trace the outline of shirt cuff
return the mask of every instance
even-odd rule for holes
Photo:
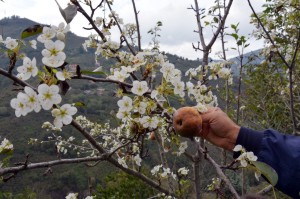
[[[246,149],[247,151],[251,151],[256,155],[257,155],[260,149],[262,138],[263,140],[263,132],[257,131],[243,127],[241,127],[236,141],[236,145],[240,145]],[[238,152],[234,152],[233,157],[236,158],[241,154]]]

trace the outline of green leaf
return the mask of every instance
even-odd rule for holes
[[[85,107],[86,106],[85,103],[81,102],[75,102],[74,105],[76,107]]]
[[[219,21],[220,20],[216,17],[213,18],[213,19],[215,23],[218,23]]]
[[[12,155],[13,153],[13,149],[3,149],[0,153],[1,154],[8,155]]]
[[[105,75],[105,73],[101,71],[96,71],[96,72],[84,70],[81,70],[81,74],[94,75]]]
[[[42,33],[43,29],[44,26],[42,25],[34,25],[34,26],[26,28],[22,33],[21,35],[21,39],[23,39],[33,36],[37,35],[41,33]]]
[[[231,36],[235,38],[235,40],[238,40],[239,36],[235,33],[231,33],[233,34],[228,34]]]
[[[275,186],[277,183],[278,179],[278,175],[276,171],[271,167],[267,164],[263,162],[257,161],[253,161],[252,164],[260,171],[262,175],[264,175],[272,186]]]

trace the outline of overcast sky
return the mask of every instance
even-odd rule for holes
[[[140,25],[142,36],[142,42],[143,48],[147,48],[150,41],[150,37],[147,33],[159,20],[163,23],[160,40],[161,50],[191,59],[201,58],[201,52],[196,52],[192,47],[192,43],[196,44],[199,40],[198,35],[193,31],[198,29],[194,12],[189,8],[194,4],[194,0],[135,0],[139,15]],[[28,18],[34,21],[41,23],[53,25],[58,25],[63,19],[54,0],[4,0],[5,2],[0,2],[0,18],[16,15]],[[240,34],[247,36],[253,31],[253,26],[249,24],[249,18],[251,11],[246,0],[235,0],[231,9],[228,20],[227,25],[240,23]],[[134,23],[134,17],[131,0],[114,0],[114,8],[125,23]],[[79,13],[71,23],[71,31],[80,36],[88,36],[92,32],[82,29],[82,27],[87,27],[87,22]],[[247,51],[255,50],[262,47],[262,42],[258,42],[252,39]],[[198,5],[202,8],[209,8],[215,0],[200,0]],[[220,41],[214,47],[211,56],[215,58],[215,53],[221,49]],[[252,0],[255,8],[259,11],[263,1]],[[235,47],[235,43],[228,38],[227,47]],[[68,0],[58,0],[62,7],[66,7]],[[211,37],[211,30],[209,29],[204,33],[208,39]],[[235,52],[230,51],[227,55],[230,57],[236,56]],[[100,12],[99,10],[99,16],[102,16]]]

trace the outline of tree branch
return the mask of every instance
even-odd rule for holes
[[[132,0],[133,8],[134,8],[135,18],[137,28],[138,40],[138,50],[141,51],[142,51],[141,44],[141,38],[140,29],[138,17],[138,13],[136,9],[135,1],[133,0]]]
[[[233,186],[230,181],[224,173],[220,167],[220,165],[219,165],[215,162],[213,158],[211,158],[207,152],[199,145],[199,149],[202,153],[206,154],[206,159],[214,166],[217,173],[220,177],[225,183],[228,187],[230,191],[234,196],[237,199],[241,198],[240,197]]]
[[[55,160],[51,161],[34,163],[28,163],[25,165],[16,166],[14,167],[0,168],[0,176],[10,173],[17,173],[21,171],[35,169],[48,167],[65,164],[81,163],[82,162],[96,161],[105,160],[106,158],[105,154],[103,154],[103,155],[95,157],[74,158],[66,159]]]

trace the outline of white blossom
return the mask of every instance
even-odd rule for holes
[[[113,75],[111,75],[107,77],[109,79],[118,81],[122,82],[126,81],[124,80],[129,77],[129,75],[126,71],[122,70],[115,69],[114,71],[113,69]]]
[[[149,90],[148,86],[146,81],[140,81],[142,82],[137,81],[133,81],[133,86],[131,90],[132,92],[133,93],[137,95],[141,96]]]
[[[119,110],[124,111],[131,111],[133,107],[132,104],[132,100],[131,98],[127,96],[123,96],[123,98],[117,102],[118,106],[119,106]]]
[[[29,44],[33,49],[37,49],[37,45],[36,47],[37,43],[37,41],[35,40],[31,40],[30,42],[29,40]]]
[[[61,40],[62,42],[65,38],[65,34],[70,30],[70,24],[67,24],[66,27],[64,22],[62,22],[57,26],[59,27],[53,26],[52,25],[52,30],[53,28],[56,32],[56,35],[57,39]]]
[[[55,37],[56,33],[55,29],[54,29],[50,27],[45,26],[44,28],[43,26],[43,30],[42,34],[40,34],[37,38],[38,41],[42,43],[46,43],[45,42],[50,40]]]
[[[159,121],[158,117],[154,116],[155,117],[144,116],[144,117],[139,119],[139,121],[142,125],[145,128],[149,128],[153,129],[157,128],[157,126],[159,122]]]
[[[197,103],[196,108],[200,113],[204,113],[208,111],[208,110],[207,106],[201,103]]]
[[[51,111],[53,117],[55,117],[54,122],[54,126],[58,128],[60,128],[64,125],[67,125],[71,123],[72,121],[72,116],[76,114],[77,110],[77,108],[69,104],[65,104],[60,107],[61,108],[56,108]]]
[[[36,66],[36,60],[34,57],[31,61],[30,58],[26,57],[24,57],[23,61],[23,65],[18,67],[17,70],[18,72],[22,74],[22,80],[28,80],[31,76],[34,77],[38,74],[38,68]]]
[[[67,199],[77,199],[78,193],[70,193],[64,198]]]
[[[123,159],[125,158],[120,158],[120,156],[118,159],[118,163],[124,167],[124,168],[128,168],[128,167],[125,160]]]
[[[59,88],[57,85],[53,85],[49,86],[46,84],[42,84],[38,86],[38,97],[43,109],[46,110],[50,110],[54,104],[58,104],[60,103],[62,99],[60,95],[59,94]]]
[[[233,151],[237,152],[242,150],[244,148],[240,145],[236,145],[233,150]]]
[[[68,71],[68,70],[65,69],[62,71],[55,72],[57,73],[55,74],[58,80],[64,81],[68,79],[71,79],[73,77],[73,73]]]
[[[151,174],[154,175],[156,175],[159,171],[161,167],[162,169],[162,165],[158,165],[154,166],[155,167],[151,170]]]
[[[45,47],[42,51],[43,58],[42,59],[43,64],[48,65],[46,66],[55,67],[53,68],[59,67],[63,64],[66,57],[65,53],[61,50],[63,50],[65,46],[64,42],[57,40],[54,42],[51,40],[49,40],[44,43]]]
[[[117,114],[116,113],[116,117],[119,119],[123,119],[121,120],[124,121],[124,122],[130,119],[130,115],[131,115],[129,111],[125,110],[119,110]]]
[[[173,82],[174,88],[174,94],[176,94],[180,96],[180,97],[184,97],[185,93],[184,92],[185,85],[184,82],[180,81],[175,81]]]
[[[189,169],[184,168],[186,167],[181,167],[183,168],[178,169],[178,173],[182,175],[187,175],[189,171]]]
[[[28,98],[26,94],[20,92],[19,94],[18,92],[17,98],[13,98],[10,102],[10,104],[13,109],[15,109],[15,113],[16,117],[20,117],[22,114],[22,116],[26,116],[29,111],[30,113],[30,109],[27,105]]]
[[[253,152],[246,152],[247,159],[250,161],[257,161],[258,157],[257,159],[257,155],[256,157]]]
[[[96,17],[95,21],[95,25],[98,27],[100,27],[103,23],[103,18],[101,17]]]
[[[247,167],[248,164],[246,158],[246,153],[243,153],[236,159],[239,160],[242,167]]]
[[[161,173],[161,177],[164,178],[165,178],[169,175],[167,174],[171,174],[170,168],[163,168],[163,173]]]
[[[16,39],[12,39],[11,37],[7,37],[5,41],[4,42],[4,43],[6,47],[7,48],[11,50],[14,50],[18,45],[18,43]]]
[[[185,142],[181,142],[179,148],[179,152],[177,152],[177,156],[179,156],[184,153],[188,146],[187,143],[187,141],[183,141]]]
[[[41,107],[37,93],[31,88],[27,86],[25,86],[24,91],[27,96],[27,102],[26,104],[30,111],[34,110],[35,112],[39,112],[41,109]]]
[[[0,153],[3,151],[8,150],[12,150],[13,149],[13,145],[8,139],[4,138],[5,139],[1,142],[0,149]]]
[[[163,75],[163,76],[166,80],[166,81],[170,82],[174,76],[175,67],[174,64],[168,63],[170,62],[166,62],[162,65],[162,69],[161,67],[160,71]]]
[[[135,104],[135,111],[141,113],[139,114],[144,114],[146,112],[147,104],[148,103],[143,102],[139,102]]]
[[[134,160],[137,165],[140,166],[141,166],[142,159],[140,157],[138,153],[135,157],[134,155]]]

